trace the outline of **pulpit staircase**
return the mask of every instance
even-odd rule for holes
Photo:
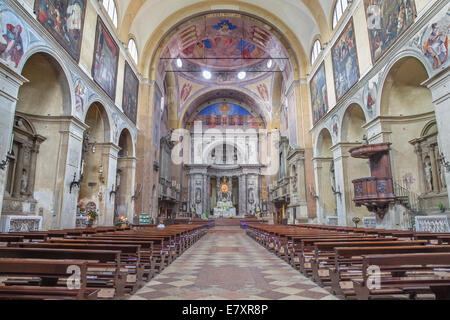
[[[422,203],[420,199],[419,195],[413,192],[399,183],[394,181],[394,193],[396,197],[396,202],[406,208],[408,213],[408,228],[414,231],[415,227],[415,216],[422,216],[426,215],[423,209]]]

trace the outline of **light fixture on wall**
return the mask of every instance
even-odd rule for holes
[[[237,76],[239,80],[244,80],[246,77],[246,72],[244,71],[240,71],[242,72],[239,72]]]
[[[273,64],[273,60],[271,59],[270,58],[267,62],[267,67],[268,69],[272,68]]]
[[[92,145],[92,153],[95,153],[96,151],[96,140]]]

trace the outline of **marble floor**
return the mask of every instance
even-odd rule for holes
[[[216,227],[190,248],[185,253],[153,279],[134,295],[129,300],[319,300],[338,299],[326,290],[318,286],[282,260],[262,247],[249,237],[238,227]]]

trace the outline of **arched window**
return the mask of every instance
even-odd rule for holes
[[[314,44],[312,48],[311,57],[311,64],[314,64],[315,61],[321,52],[322,51],[322,47],[320,42],[321,41],[317,39],[314,43]]]
[[[118,27],[118,18],[116,5],[114,1],[115,0],[101,0],[103,5],[107,12],[113,23],[116,28]]]
[[[132,38],[130,38],[128,44],[128,50],[130,55],[136,64],[138,63],[138,53],[136,43],[134,39]]]
[[[334,29],[340,20],[343,15],[343,14],[348,6],[348,0],[337,0],[334,8],[333,17],[333,29]]]

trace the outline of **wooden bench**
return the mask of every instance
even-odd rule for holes
[[[103,289],[101,291],[114,291],[108,295],[108,298],[121,298],[125,294],[126,278],[127,274],[126,270],[121,271],[121,266],[120,251],[92,250],[57,249],[35,248],[20,248],[4,247],[0,249],[0,258],[27,259],[40,259],[63,260],[84,260],[88,261],[88,275],[87,288]],[[7,282],[11,285],[35,285],[35,282],[23,282]]]
[[[415,299],[418,294],[428,294],[433,293],[437,300],[450,300],[450,253],[415,253],[411,254],[399,254],[365,255],[363,257],[362,280],[353,280],[357,300],[367,300],[376,296],[382,296],[409,295],[410,299]],[[370,274],[367,271],[370,266],[378,266],[382,272],[379,278],[379,288],[371,288],[367,287]],[[388,275],[383,274],[387,269]],[[392,274],[394,269],[397,275]],[[429,272],[426,274],[423,272],[424,270]],[[421,276],[416,276],[417,272]]]
[[[104,244],[74,243],[66,243],[56,242],[59,240],[52,240],[55,242],[47,243],[11,243],[9,247],[31,248],[64,249],[100,250],[113,251],[120,251],[121,265],[121,269],[125,268],[128,273],[126,285],[127,293],[133,294],[139,289],[143,287],[145,283],[144,278],[144,267],[141,261],[141,245]]]
[[[36,259],[31,260],[25,259],[0,259],[0,276],[4,277],[8,277],[12,276],[16,277],[37,278],[38,285],[34,286],[0,286],[0,299],[5,300],[92,300],[97,299],[98,289],[90,289],[86,288],[87,280],[87,261],[60,261]],[[68,286],[70,278],[73,274],[69,268],[75,266],[79,271],[79,284],[72,288]],[[66,283],[66,287],[56,287],[55,284],[62,279]]]
[[[380,247],[349,247],[335,248],[335,265],[329,269],[331,281],[332,292],[337,295],[341,295],[347,297],[352,297],[356,295],[353,284],[353,280],[361,280],[363,276],[363,255],[384,254],[426,253],[431,253],[450,252],[450,246],[436,246],[412,245],[410,246],[400,245],[390,247],[386,246]],[[394,274],[398,274],[395,268],[393,270]]]

